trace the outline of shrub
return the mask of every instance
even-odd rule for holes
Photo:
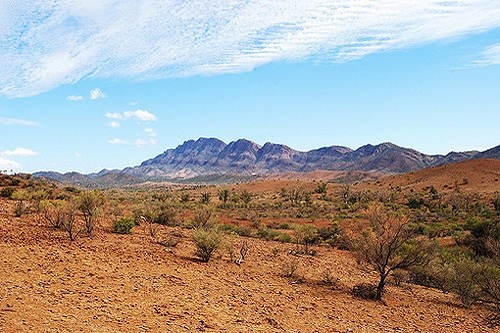
[[[230,193],[229,190],[225,189],[220,189],[218,192],[218,196],[220,201],[224,203],[226,203],[228,201]]]
[[[339,280],[339,278],[335,277],[330,268],[326,268],[328,269],[323,270],[321,274],[321,282],[326,285],[330,286],[334,286],[338,284]]]
[[[73,186],[67,186],[63,188],[65,189],[64,190],[71,193],[78,194],[82,191]]]
[[[239,195],[240,200],[244,203],[247,204],[249,204],[251,201],[253,197],[253,195],[252,193],[247,191],[248,190],[243,190]]]
[[[281,267],[283,275],[286,277],[291,277],[289,278],[296,276],[299,267],[299,263],[297,258],[293,258],[286,261],[284,261]]]
[[[204,204],[209,204],[211,197],[211,193],[209,192],[203,192],[201,195],[201,203]]]
[[[5,187],[0,190],[0,195],[1,197],[10,198],[12,195],[16,190],[15,188],[11,187]]]
[[[222,245],[223,239],[222,235],[219,231],[214,228],[206,229],[208,228],[198,227],[193,230],[192,235],[192,240],[194,241],[196,248],[195,255],[199,257],[202,261],[207,262],[209,261],[213,253]]]
[[[304,244],[304,251],[305,255],[310,254],[309,247],[315,244],[319,240],[319,235],[318,228],[313,225],[305,224],[295,226],[295,237],[298,244]]]
[[[126,218],[124,217],[114,222],[113,227],[116,233],[123,234],[128,234],[134,226],[135,224],[132,218]]]
[[[77,224],[76,215],[76,208],[74,202],[67,202],[60,208],[63,212],[63,218],[61,228],[67,232],[69,237],[71,241],[74,241],[78,235],[82,232],[83,229],[79,229]]]
[[[213,227],[216,223],[216,219],[214,210],[210,207],[201,207],[197,209],[196,208],[194,217],[191,223],[190,227],[195,228],[202,228],[209,229]]]
[[[182,203],[186,203],[190,201],[190,194],[188,193],[181,193],[180,196],[180,202]]]
[[[105,200],[103,196],[99,191],[95,190],[96,191],[88,191],[81,193],[77,200],[76,204],[76,208],[82,212],[85,224],[85,230],[88,236],[92,236],[94,230],[97,224],[99,216],[101,212],[101,208],[104,204]]]
[[[316,190],[315,188],[315,193],[321,194],[325,194],[327,193],[326,186],[327,188],[327,183],[321,182],[322,183],[318,184]]]
[[[40,203],[40,209],[43,217],[49,226],[57,229],[62,227],[62,224],[64,219],[64,215],[63,211],[59,202],[54,203],[54,204],[47,200],[45,200]]]

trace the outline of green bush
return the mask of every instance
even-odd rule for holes
[[[207,229],[202,227],[200,227],[193,230],[192,235],[192,240],[194,241],[196,248],[195,255],[199,257],[202,261],[207,262],[209,261],[212,255],[217,249],[221,247],[223,240],[222,233],[218,230],[214,228]]]
[[[10,198],[12,195],[16,190],[15,188],[11,187],[5,187],[0,190],[0,195],[1,197]]]
[[[128,234],[134,226],[135,224],[132,218],[122,218],[116,221],[115,220],[113,227],[116,233],[123,234]]]

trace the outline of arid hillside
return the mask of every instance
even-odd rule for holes
[[[384,189],[400,187],[403,190],[408,190],[421,191],[433,187],[440,192],[446,192],[459,191],[482,194],[491,194],[500,191],[500,160],[492,159],[475,159],[448,165],[425,169],[404,174],[392,176],[370,182],[365,186],[360,187],[377,189],[378,188]]]
[[[119,235],[111,232],[110,224],[105,223],[93,238],[82,237],[71,243],[62,231],[50,229],[36,216],[30,214],[19,218],[13,216],[13,205],[2,198],[0,218],[0,250],[3,258],[0,267],[0,331],[63,332],[265,332],[495,332],[480,323],[485,312],[482,307],[464,308],[453,296],[434,289],[409,284],[389,285],[385,303],[357,298],[351,295],[350,289],[359,282],[376,280],[376,276],[359,269],[351,252],[318,247],[316,256],[291,255],[294,245],[248,238],[249,253],[241,267],[230,262],[228,254],[222,251],[208,263],[202,263],[193,256],[194,246],[187,236],[175,248],[167,248],[154,242],[148,237],[145,226],[135,226],[131,235]],[[297,264],[297,270],[292,277],[284,276],[284,265]],[[325,274],[333,275],[336,281],[325,283]],[[187,234],[186,230],[176,228],[176,233]]]

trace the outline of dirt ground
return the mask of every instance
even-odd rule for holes
[[[131,235],[120,235],[109,232],[109,227],[103,226],[93,238],[80,237],[74,242],[69,241],[65,233],[46,227],[34,213],[19,218],[13,217],[13,203],[4,199],[0,199],[0,332],[278,332],[496,332],[482,324],[482,317],[488,312],[480,306],[465,310],[452,295],[436,290],[413,285],[388,285],[384,303],[360,299],[352,296],[350,290],[357,283],[376,280],[376,274],[359,270],[352,253],[318,246],[316,256],[300,256],[289,254],[294,245],[253,239],[240,238],[236,241],[248,240],[250,251],[243,264],[239,266],[229,261],[229,255],[223,250],[208,263],[199,262],[193,255],[194,246],[189,239],[189,230],[177,229],[186,236],[175,248],[168,248],[152,242],[146,233],[145,226],[135,226]],[[283,265],[294,261],[298,263],[297,276],[290,278],[283,275]],[[322,276],[327,269],[339,280],[333,285],[324,285]]]

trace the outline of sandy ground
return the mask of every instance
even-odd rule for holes
[[[169,248],[153,243],[146,233],[145,226],[135,226],[131,235],[114,234],[104,225],[93,238],[82,237],[71,243],[62,231],[47,228],[34,213],[16,219],[12,214],[13,207],[11,202],[1,199],[0,228],[0,332],[269,332],[496,332],[481,324],[481,318],[487,311],[480,307],[465,310],[452,295],[440,291],[413,285],[388,285],[384,303],[364,300],[351,296],[350,289],[357,283],[376,280],[376,275],[359,269],[351,253],[318,246],[316,256],[296,256],[289,253],[294,245],[248,239],[250,251],[242,266],[229,262],[229,255],[223,250],[208,263],[199,262],[193,255],[194,247],[189,238],[189,230],[177,229],[186,236],[176,248]],[[283,277],[283,263],[298,260],[297,277]],[[339,281],[334,286],[322,284],[322,274],[328,268]],[[278,254],[273,254],[272,248],[278,248]]]

